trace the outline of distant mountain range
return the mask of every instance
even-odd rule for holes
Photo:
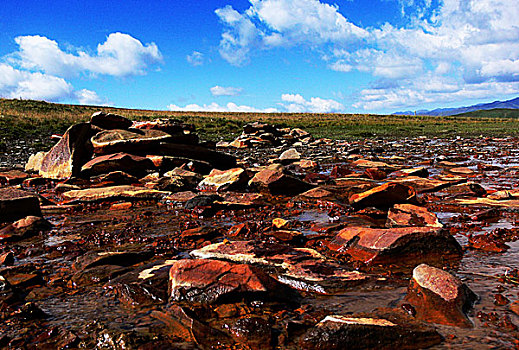
[[[519,97],[513,99],[505,101],[495,101],[490,103],[480,104],[470,106],[455,108],[443,108],[431,110],[406,111],[393,113],[395,115],[414,115],[416,112],[416,115],[443,116],[448,116],[481,110],[502,109],[519,109]]]

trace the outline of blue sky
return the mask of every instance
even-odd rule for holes
[[[38,99],[67,103],[102,104],[133,108],[184,110],[377,113],[466,105],[516,97],[519,93],[519,4],[516,0],[340,0],[335,2],[312,0],[189,1],[29,0],[21,1],[4,0],[0,9],[0,97]]]

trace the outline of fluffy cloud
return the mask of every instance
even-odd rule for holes
[[[9,65],[0,63],[0,75],[3,79],[0,79],[0,96],[8,98],[39,99],[57,101],[68,98],[73,94],[73,86],[61,78],[38,72],[29,72],[16,69]]]
[[[193,51],[192,54],[186,56],[186,58],[187,62],[193,66],[199,66],[203,65],[204,61],[204,56],[201,52],[195,51]]]
[[[74,94],[76,98],[81,105],[92,105],[99,106],[108,105],[109,103],[104,99],[97,95],[98,94],[94,91],[89,90],[85,89],[81,89],[83,90],[76,91]]]
[[[242,88],[230,87],[224,87],[216,85],[216,86],[210,88],[210,91],[213,96],[236,96],[241,94],[242,90]]]
[[[56,41],[38,35],[30,36],[19,36],[15,40],[20,50],[13,55],[15,63],[24,69],[41,71],[47,74],[62,77],[70,77],[83,73],[96,75],[100,74],[121,77],[132,75],[143,75],[150,66],[160,63],[163,57],[155,43],[143,44],[138,40],[127,34],[119,33],[112,33],[107,38],[105,42],[97,46],[97,52],[93,55],[78,49],[73,52],[66,52],[61,49]]]
[[[519,91],[515,82],[519,82],[519,3],[515,0],[445,0],[441,1],[421,0],[398,0],[404,23],[397,26],[387,23],[375,28],[358,26],[352,23],[340,12],[339,7],[316,0],[250,0],[250,7],[241,13],[228,6],[216,11],[224,26],[220,47],[220,52],[223,58],[236,65],[244,64],[256,50],[305,45],[323,58],[330,69],[345,73],[357,71],[369,74],[375,79],[395,80],[395,85],[385,89],[375,88],[364,89],[356,106],[367,108],[386,108],[398,105],[408,106],[431,102],[461,99],[467,96],[491,97],[501,92],[517,95]],[[440,80],[448,88],[442,91]],[[424,77],[430,79],[434,84],[424,81]],[[436,85],[436,91],[431,90],[431,85]]]
[[[330,99],[324,99],[317,97],[311,97],[309,101],[305,99],[299,94],[283,94],[281,97],[282,101],[287,103],[281,104],[287,112],[292,113],[301,113],[305,112],[320,113],[330,113],[339,112],[344,110],[344,106],[340,103],[334,100]]]
[[[201,105],[193,104],[186,105],[185,107],[181,107],[173,104],[168,105],[168,109],[174,111],[190,111],[195,112],[199,111],[212,112],[251,112],[274,113],[279,111],[275,108],[259,109],[244,105],[238,105],[234,103],[230,102],[223,106],[213,102],[214,103]]]

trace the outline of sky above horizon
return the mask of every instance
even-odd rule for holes
[[[330,1],[308,0],[190,1],[30,0],[23,1],[4,0],[0,9],[0,97],[44,100],[48,101],[147,109],[226,111],[382,113],[461,106],[514,98],[519,94],[519,2],[515,0],[344,0]]]

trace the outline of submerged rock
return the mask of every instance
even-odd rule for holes
[[[394,310],[370,314],[363,314],[343,316],[339,315],[330,315],[326,317],[304,335],[301,344],[302,349],[321,350],[358,349],[422,349],[441,343],[442,339],[441,335],[433,329],[418,322],[411,317],[401,312]]]
[[[466,315],[466,312],[470,310],[477,299],[477,295],[456,277],[445,271],[422,263],[413,270],[413,277],[410,283],[405,300],[413,306],[416,312],[416,317],[427,322],[436,323],[460,327],[473,327],[473,325]]]

